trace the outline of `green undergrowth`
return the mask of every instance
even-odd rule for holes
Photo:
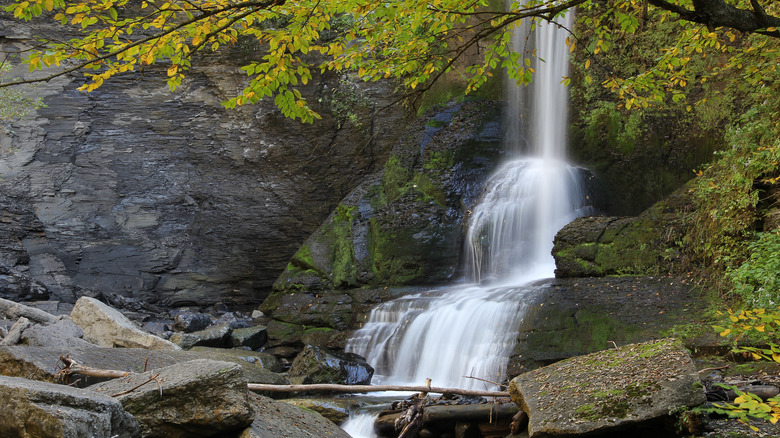
[[[767,218],[780,207],[777,194],[780,189],[780,120],[777,116],[780,111],[776,104],[759,106],[750,110],[730,129],[728,137],[730,148],[718,154],[718,159],[700,173],[690,186],[696,207],[690,218],[691,223],[684,242],[690,256],[696,265],[705,267],[710,284],[720,290],[726,298],[747,307],[760,307],[780,303],[780,283],[777,278],[780,266],[780,229],[767,227]]]

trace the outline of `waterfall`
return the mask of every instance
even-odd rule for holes
[[[539,21],[530,37],[522,28],[515,32],[514,42],[517,52],[532,53],[522,49],[529,42],[536,46],[535,72],[532,84],[526,88],[510,86],[507,116],[512,118],[507,134],[507,147],[514,155],[514,159],[504,164],[488,181],[468,220],[465,268],[473,284],[450,287],[409,296],[379,305],[371,311],[368,322],[348,341],[347,350],[364,356],[375,369],[373,383],[394,384],[422,384],[430,377],[435,386],[495,389],[483,380],[500,381],[504,379],[507,360],[513,348],[528,296],[536,291],[533,281],[554,276],[554,264],[551,253],[554,234],[574,218],[592,213],[582,188],[583,171],[565,162],[568,92],[561,82],[568,73],[568,49],[564,41],[567,34],[557,25]],[[566,16],[561,24],[569,28],[571,18]],[[526,99],[532,103],[523,109]]]

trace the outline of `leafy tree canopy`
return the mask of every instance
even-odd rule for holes
[[[523,55],[510,53],[510,31],[522,20],[554,20],[574,7],[596,11],[586,24],[594,35],[587,48],[593,56],[620,43],[621,35],[640,32],[645,22],[672,20],[680,22],[679,43],[660,52],[657,65],[631,78],[607,78],[604,84],[623,97],[626,107],[652,105],[694,80],[706,81],[707,77],[691,77],[686,67],[691,58],[702,55],[703,48],[715,47],[723,53],[723,68],[743,68],[747,63],[745,57],[760,54],[761,62],[751,59],[752,70],[741,72],[755,86],[773,78],[779,53],[760,41],[746,49],[733,42],[743,32],[779,38],[778,2],[774,0],[605,0],[526,1],[506,10],[500,3],[486,0],[388,0],[149,0],[131,2],[127,0],[27,0],[8,4],[5,10],[20,20],[51,19],[82,32],[68,41],[47,40],[40,48],[29,53],[26,60],[31,70],[63,65],[54,73],[37,81],[80,70],[89,78],[82,89],[93,91],[112,76],[164,61],[171,90],[180,85],[197,52],[216,51],[238,43],[240,38],[255,38],[265,50],[263,55],[241,67],[249,77],[248,86],[225,103],[228,108],[271,97],[286,116],[310,122],[319,117],[297,89],[311,81],[313,71],[352,71],[364,80],[394,79],[413,94],[425,91],[441,75],[451,71],[466,51],[480,45],[481,61],[458,71],[467,81],[469,92],[479,87],[500,67],[520,82],[531,81],[532,64],[520,61]],[[573,50],[577,40],[576,35],[569,40]]]

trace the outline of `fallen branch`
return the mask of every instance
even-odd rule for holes
[[[248,388],[252,391],[283,392],[325,391],[329,392],[360,393],[392,391],[405,392],[425,392],[447,394],[453,394],[471,396],[494,397],[509,397],[509,392],[501,391],[471,390],[455,388],[448,388],[421,386],[385,385],[350,385],[328,384],[286,385],[278,385],[249,383]]]
[[[60,379],[67,383],[69,382],[71,376],[75,374],[92,377],[113,379],[114,378],[121,378],[133,374],[132,372],[115,370],[100,369],[82,365],[78,363],[67,355],[60,356],[60,360],[64,365],[64,367],[56,373],[55,378]]]
[[[329,384],[283,385],[248,383],[247,388],[252,391],[265,392],[329,392],[352,393],[385,392],[384,391],[453,394],[468,396],[497,397],[509,398],[509,393],[504,391],[472,390],[456,388],[448,388],[425,386],[379,385],[351,385]],[[55,376],[66,381],[74,374],[85,376],[101,378],[121,378],[135,373],[128,371],[113,370],[93,368],[79,364],[67,355],[62,355],[59,360],[65,365]]]

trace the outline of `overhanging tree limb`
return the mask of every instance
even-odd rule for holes
[[[756,33],[773,37],[780,38],[780,31],[766,29],[780,26],[780,18],[768,15],[764,9],[756,0],[750,0],[754,10],[740,9],[721,0],[693,0],[693,10],[665,0],[649,0],[649,3],[657,7],[678,14],[684,20],[706,25],[713,28],[726,27],[745,32]]]

